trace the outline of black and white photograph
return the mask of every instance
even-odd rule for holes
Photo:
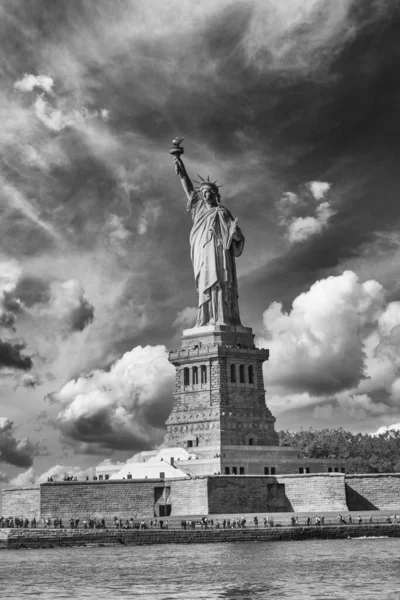
[[[137,598],[151,600],[398,600],[400,587],[400,0],[0,0],[0,597],[4,600],[125,600]]]

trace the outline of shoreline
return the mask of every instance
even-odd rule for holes
[[[395,524],[364,524],[312,526],[296,526],[267,528],[187,530],[153,530],[79,529],[31,529],[13,528],[0,530],[0,549],[38,549],[81,546],[149,545],[164,544],[231,543],[287,541],[295,541],[317,539],[332,539],[394,537],[400,537],[400,523]]]

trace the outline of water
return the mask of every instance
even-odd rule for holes
[[[135,598],[150,600],[256,600],[260,599],[323,600],[331,599],[352,600],[398,600],[400,596],[400,539],[318,540],[299,542],[249,543],[197,545],[169,545],[132,547],[83,547],[60,549],[0,551],[0,596],[2,600],[36,598],[44,600],[58,600],[64,598],[121,600]]]

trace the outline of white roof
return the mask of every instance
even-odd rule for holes
[[[110,475],[110,480],[123,479],[154,479],[161,478],[163,473],[163,478],[167,479],[172,478],[187,478],[188,474],[180,469],[171,466],[169,462],[162,460],[153,460],[143,463],[129,463],[125,465],[117,472]]]
[[[161,460],[171,462],[171,458],[174,458],[175,461],[180,460],[188,460],[191,455],[187,450],[181,447],[176,447],[174,448],[165,448],[160,450],[155,456],[150,458],[148,462],[160,461]]]

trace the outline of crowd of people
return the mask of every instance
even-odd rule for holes
[[[25,517],[8,517],[0,516],[0,528],[65,528],[76,529],[80,528],[87,529],[107,529],[106,518],[90,517],[82,519],[72,517],[64,523],[61,518],[53,518],[29,519]],[[289,525],[287,523],[275,522],[274,516],[253,517],[252,522],[247,523],[245,516],[219,519],[204,516],[200,519],[181,519],[180,526],[182,530],[211,529],[232,529],[249,527],[256,528],[280,527]],[[168,520],[154,519],[147,520],[143,519],[139,520],[134,518],[124,519],[115,516],[107,526],[118,529],[169,529],[170,524]],[[397,513],[392,515],[388,515],[374,521],[372,515],[355,517],[348,513],[346,517],[340,514],[336,518],[337,525],[347,525],[367,523],[377,523],[398,524]],[[290,523],[292,527],[301,526],[316,526],[333,525],[336,521],[325,523],[325,515],[307,516],[300,520],[298,516],[290,515]],[[172,522],[172,528],[178,527],[180,523]]]
[[[353,522],[357,522],[361,526],[363,519],[360,514],[357,519],[353,519],[352,515],[348,513],[347,519],[340,514],[339,514],[337,518],[339,524],[353,524]],[[387,524],[395,524],[399,521],[396,513],[391,516],[387,515],[385,519]],[[373,515],[369,515],[364,522],[372,524],[374,522],[372,516]]]
[[[34,517],[31,521],[27,518],[11,517],[6,518],[2,516],[0,518],[0,528],[29,528],[29,525],[32,529],[37,527],[37,521]]]
[[[203,516],[200,520],[181,520],[181,529],[194,529],[198,528],[202,529],[228,529],[245,528],[247,522],[244,516],[241,517],[219,519],[214,519]],[[263,520],[264,527],[274,527],[275,524],[273,516],[265,516]],[[253,519],[254,527],[259,528],[259,520],[256,515]]]

